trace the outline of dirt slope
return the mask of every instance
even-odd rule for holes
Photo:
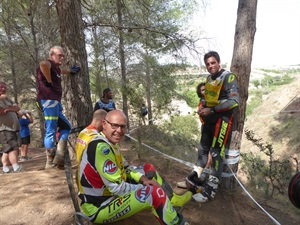
[[[277,155],[287,157],[289,154],[298,153],[297,159],[300,159],[299,148],[300,148],[299,135],[300,134],[295,131],[299,129],[300,121],[300,74],[294,77],[296,77],[295,81],[290,84],[282,85],[276,90],[268,94],[264,95],[261,105],[253,111],[253,112],[245,122],[245,128],[254,131],[257,137],[261,138],[266,142],[272,143]],[[249,141],[244,138],[242,144],[242,150],[245,151],[257,150]]]
[[[30,154],[34,158],[27,162],[21,162],[24,168],[24,172],[12,174],[0,174],[1,183],[0,188],[0,224],[7,225],[70,225],[75,224],[73,219],[74,211],[67,185],[64,172],[59,170],[47,171],[43,170],[45,159],[44,153],[42,149],[30,149]],[[234,191],[220,191],[214,200],[205,204],[201,204],[190,201],[183,211],[183,214],[192,225],[198,225],[202,224],[211,225],[238,225],[242,224],[249,225],[260,224],[269,225],[274,224],[271,219],[258,208],[243,192],[239,187]],[[189,171],[189,169],[173,161],[168,160],[153,154],[148,160],[156,165],[159,171],[163,171],[163,175],[174,186],[176,181],[185,176]],[[115,223],[117,225],[151,225],[158,224],[149,211],[147,211],[123,221]],[[280,208],[270,207],[264,204],[265,209],[272,215],[282,224],[288,224],[295,225],[300,223],[300,218],[296,219],[292,219],[289,215],[284,214]],[[124,155],[134,164],[143,162],[143,160],[137,160],[135,151],[130,150],[131,142],[123,143]],[[181,190],[175,189],[176,193]]]

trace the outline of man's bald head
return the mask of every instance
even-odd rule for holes
[[[100,109],[96,110],[93,114],[93,121],[94,119],[99,120],[100,118],[100,120],[105,118],[107,114],[107,112],[106,111],[102,109]]]
[[[126,121],[127,124],[127,118],[126,116],[122,111],[118,110],[113,110],[109,112],[108,111],[106,118],[109,120],[114,120],[116,119],[120,120],[122,119]]]
[[[93,119],[91,125],[95,127],[99,133],[100,132],[103,130],[103,122],[107,114],[107,112],[106,111],[102,109],[100,109],[96,110],[93,114]]]

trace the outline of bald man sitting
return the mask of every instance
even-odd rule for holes
[[[153,165],[147,163],[137,169],[130,167],[122,155],[118,145],[124,136],[127,130],[127,118],[123,112],[119,110],[114,110],[107,113],[106,118],[102,120],[103,130],[99,136],[91,141],[83,152],[79,166],[79,173],[78,180],[82,211],[89,219],[93,223],[100,224],[113,222],[127,218],[137,213],[147,209],[151,209],[152,213],[161,224],[171,225],[189,225],[180,213],[176,211],[174,207],[181,207],[191,199],[192,193],[188,191],[184,195],[180,196],[175,194],[170,186],[158,173]]]

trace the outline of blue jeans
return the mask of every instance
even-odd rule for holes
[[[40,107],[43,112],[45,123],[45,129],[46,129],[44,141],[44,145],[46,149],[51,149],[55,147],[56,141],[56,134],[58,130],[57,130],[59,127],[59,140],[67,140],[71,130],[71,125],[70,123],[62,113],[63,109],[61,103],[56,100],[41,100],[38,102]]]

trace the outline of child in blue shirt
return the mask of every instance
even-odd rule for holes
[[[31,112],[23,111],[19,111],[18,113],[19,119],[20,129],[19,133],[21,141],[20,162],[21,161],[26,161],[30,159],[27,154],[28,154],[28,147],[30,143],[30,133],[29,124],[33,123],[33,118],[31,114]]]

